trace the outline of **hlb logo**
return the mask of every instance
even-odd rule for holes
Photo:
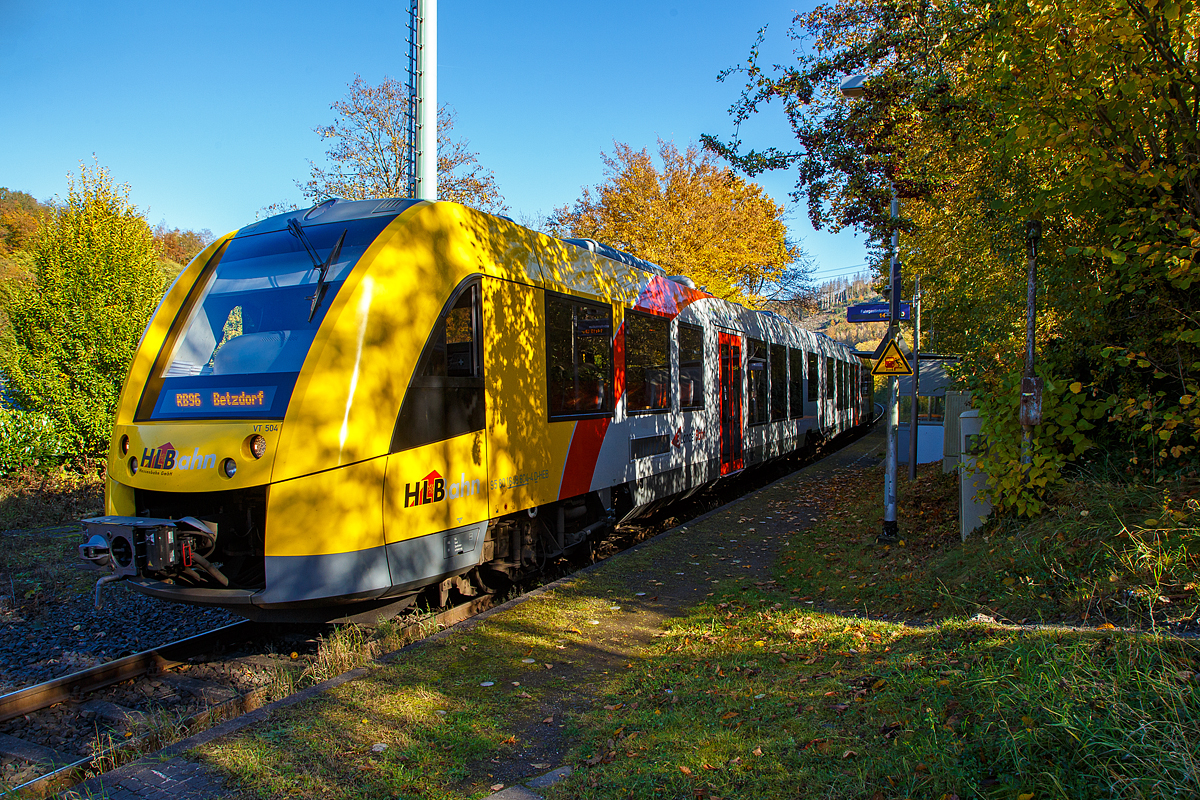
[[[140,464],[141,468],[146,468],[162,470],[172,470],[175,466],[177,453],[172,443],[169,442],[158,448],[144,449]]]
[[[406,483],[404,508],[445,500],[445,481],[436,470],[415,484]]]
[[[448,484],[437,471],[433,471],[423,479],[414,484],[406,482],[404,507],[406,508],[438,502],[448,498],[454,500],[479,494],[484,487],[480,479],[468,479],[464,473],[460,475],[460,480]]]

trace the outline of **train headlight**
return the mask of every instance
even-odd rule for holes
[[[130,447],[129,437],[123,434],[119,442],[119,451],[122,456],[128,455]]]
[[[226,458],[222,461],[221,468],[222,474],[227,478],[231,478],[236,474],[237,468],[236,461],[232,458]]]
[[[131,457],[128,462],[129,468],[131,474],[136,475],[138,468],[138,459],[135,457]]]
[[[265,439],[262,435],[256,434],[251,437],[249,444],[249,450],[255,459],[261,459],[265,454],[267,447],[267,443]]]

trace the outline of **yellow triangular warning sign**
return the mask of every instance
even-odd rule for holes
[[[878,376],[912,375],[912,367],[893,340],[889,341],[882,354],[872,370],[872,374]]]

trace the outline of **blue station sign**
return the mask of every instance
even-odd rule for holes
[[[889,322],[889,303],[873,303],[849,306],[847,310],[847,322],[852,323],[879,322]],[[911,320],[911,304],[901,302],[899,318],[905,321]]]

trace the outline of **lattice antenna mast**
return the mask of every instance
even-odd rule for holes
[[[408,49],[406,76],[407,106],[404,147],[404,195],[408,197],[416,197],[418,188],[417,171],[418,138],[418,124],[417,120],[418,104],[419,58],[419,0],[410,0],[407,43]]]
[[[436,0],[413,0],[416,9],[417,79],[417,95],[416,99],[417,119],[416,198],[436,201],[438,192],[437,169],[437,112],[436,69],[437,51]]]

